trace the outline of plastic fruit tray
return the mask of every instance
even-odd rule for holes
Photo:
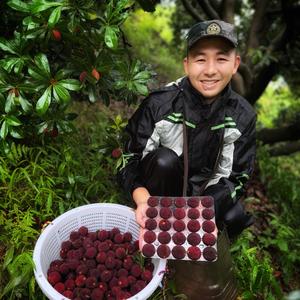
[[[35,265],[35,279],[43,292],[50,300],[66,300],[68,299],[56,291],[47,280],[47,271],[51,262],[56,259],[59,259],[59,254],[61,243],[69,238],[70,232],[77,230],[82,226],[86,226],[91,231],[95,231],[99,229],[105,229],[110,230],[115,227],[118,227],[122,233],[129,231],[132,235],[135,241],[139,238],[140,229],[135,220],[135,215],[133,210],[126,206],[115,204],[90,204],[75,208],[61,215],[50,223],[41,234],[34,248],[33,258]],[[152,261],[154,265],[153,277],[146,287],[128,300],[144,300],[149,298],[159,285],[164,275],[166,267],[166,260],[154,258]]]
[[[145,224],[145,229],[141,230],[140,243],[140,248],[144,257],[150,257],[166,259],[192,260],[195,261],[215,261],[217,258],[217,228],[215,222],[214,199],[208,196],[196,197],[171,197],[151,196],[148,200],[148,207],[146,211],[147,218]]]

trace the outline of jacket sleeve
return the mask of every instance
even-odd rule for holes
[[[153,112],[150,106],[150,99],[146,98],[129,120],[125,130],[127,134],[127,140],[124,147],[124,152],[129,158],[125,166],[118,171],[117,178],[119,183],[126,193],[128,199],[132,200],[132,193],[135,188],[144,186],[143,180],[140,175],[139,168],[140,162],[144,155],[158,147],[158,143],[157,139],[153,139],[153,133],[155,129],[155,121],[153,116]]]
[[[204,190],[204,195],[208,195],[213,196],[215,200],[216,218],[218,220],[223,220],[225,214],[239,199],[245,193],[245,184],[253,173],[256,150],[256,134],[255,130],[256,124],[256,116],[254,116],[243,131],[241,135],[234,143],[232,170],[228,178],[226,177],[221,177],[218,183],[209,186]]]

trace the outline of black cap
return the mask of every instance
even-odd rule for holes
[[[237,36],[235,29],[233,25],[220,20],[208,20],[210,21],[205,21],[195,24],[189,31],[186,37],[187,39],[187,48],[189,49],[200,39],[214,36],[218,37],[222,37],[226,39],[232,43],[233,47],[237,47],[238,43]]]

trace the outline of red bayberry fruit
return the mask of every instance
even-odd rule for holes
[[[159,228],[164,231],[168,231],[171,227],[171,225],[170,221],[166,220],[161,220],[159,223]]]
[[[53,286],[57,283],[61,281],[61,276],[59,272],[55,271],[50,273],[49,274],[47,278],[50,284]]]
[[[171,198],[167,197],[163,197],[162,199],[161,197],[160,203],[162,207],[167,207],[171,206],[172,202]]]
[[[72,299],[73,297],[73,292],[70,290],[66,290],[61,294],[67,298]]]
[[[87,236],[88,232],[88,228],[85,226],[81,226],[78,230],[79,233],[83,236]]]
[[[76,286],[81,287],[83,287],[85,285],[86,277],[85,275],[78,275],[75,280],[75,282]]]
[[[205,233],[202,238],[202,239],[204,243],[205,244],[209,246],[213,246],[216,242],[216,238],[213,234],[209,233]]]
[[[109,282],[111,279],[113,275],[112,271],[110,270],[104,270],[101,274],[101,276],[100,277],[102,282]]]
[[[214,222],[210,220],[207,220],[203,222],[202,227],[204,231],[210,233],[214,231],[215,229],[215,224]]]
[[[201,242],[201,238],[199,234],[193,232],[189,234],[187,238],[188,243],[192,245],[192,246],[196,246],[197,245]]]
[[[71,249],[72,248],[72,244],[71,241],[64,241],[63,243],[62,241],[61,248],[61,249],[67,251]]]
[[[215,215],[213,210],[208,208],[204,208],[206,209],[203,209],[202,213],[202,217],[208,220],[212,219]]]
[[[163,244],[161,245],[157,248],[157,252],[158,256],[162,258],[166,258],[169,257],[170,253],[170,249],[167,245]]]
[[[152,279],[152,272],[148,270],[144,270],[141,275],[141,279],[147,282],[147,283],[151,281]]]
[[[188,257],[193,260],[198,260],[201,256],[201,251],[198,247],[194,246],[190,247],[189,247],[187,251]]]
[[[124,248],[122,248],[120,247],[116,249],[115,253],[116,257],[122,259],[126,256],[126,252]]]
[[[198,219],[200,217],[200,213],[198,209],[196,208],[192,208],[188,210],[188,217],[191,219]]]
[[[198,206],[199,204],[199,199],[194,197],[193,198],[189,198],[187,202],[190,207],[194,208]]]
[[[101,274],[101,272],[96,268],[94,268],[90,270],[89,271],[88,273],[90,277],[96,277],[94,278],[99,279]]]
[[[179,245],[177,245],[173,247],[172,251],[172,255],[177,259],[181,259],[185,257],[186,252],[184,247]]]
[[[172,216],[172,212],[170,208],[166,207],[162,207],[160,210],[160,216],[165,219],[167,219],[171,217]]]
[[[116,265],[116,259],[112,257],[108,256],[105,262],[105,267],[106,265],[107,269],[114,269],[114,268]]]
[[[57,290],[61,295],[65,290],[65,285],[61,282],[59,282],[54,285],[54,289]]]
[[[85,256],[87,258],[94,258],[96,256],[97,252],[96,248],[94,247],[90,247],[86,249]]]
[[[176,220],[175,222],[174,220],[173,227],[175,230],[175,231],[179,232],[184,230],[185,229],[185,225],[184,221],[180,220]]]
[[[87,71],[82,71],[79,76],[79,80],[82,82],[84,81],[87,75]]]
[[[58,133],[58,129],[59,128],[55,127],[50,131],[50,136],[54,138],[57,137],[59,132]]]
[[[155,219],[147,219],[145,223],[145,228],[150,230],[154,230],[157,226],[157,223]]]
[[[146,243],[153,243],[156,239],[156,234],[152,231],[146,231],[144,234],[144,239]]]
[[[124,260],[123,263],[123,267],[128,270],[130,270],[133,264],[133,260],[131,256],[127,256]]]
[[[121,233],[117,233],[114,237],[114,239],[113,239],[115,243],[119,244],[123,243],[123,235]]]
[[[186,242],[186,238],[185,235],[181,232],[177,232],[173,234],[172,238],[173,242],[177,245],[181,245],[184,244],[185,240]]]
[[[193,232],[197,232],[200,228],[200,223],[196,220],[190,220],[187,225],[187,227],[189,230],[189,231]]]
[[[98,287],[103,293],[107,291],[108,289],[108,287],[106,283],[104,282],[100,282],[98,286]]]
[[[175,206],[181,208],[179,207],[184,207],[186,204],[186,200],[184,198],[180,197],[178,198],[176,198],[175,201]]]
[[[98,81],[100,79],[101,75],[94,67],[91,72],[91,75]]]
[[[206,260],[211,261],[215,260],[217,256],[217,252],[216,252],[215,248],[211,247],[206,247],[203,251],[203,256]]]
[[[75,281],[72,279],[67,279],[65,282],[65,288],[68,290],[73,290],[75,287]]]
[[[70,234],[70,240],[73,241],[74,241],[80,238],[80,233],[77,231],[72,231]]]
[[[155,253],[155,247],[151,244],[145,244],[142,249],[142,252],[145,257],[152,257]]]
[[[155,218],[158,214],[158,212],[156,208],[150,207],[146,210],[146,216],[150,218]]]
[[[88,277],[86,280],[85,284],[87,288],[88,288],[92,289],[97,287],[97,279],[94,277]]]
[[[76,274],[81,275],[86,275],[88,272],[88,267],[84,264],[79,265],[76,269]]]
[[[137,278],[141,275],[142,271],[141,267],[137,264],[133,264],[130,270],[130,272],[133,276]]]
[[[131,242],[132,240],[132,234],[129,232],[125,232],[123,236],[124,242]]]
[[[145,269],[146,269],[152,272],[154,271],[154,264],[150,261],[146,261],[145,265]]]
[[[91,300],[100,300],[104,299],[104,295],[103,291],[99,288],[96,288],[92,290],[91,295]]]
[[[154,207],[158,205],[158,198],[153,196],[150,196],[147,201],[148,205],[152,207]]]
[[[206,196],[208,197],[203,197],[201,200],[202,207],[203,206],[208,208],[211,207],[213,205],[214,201],[212,197]]]
[[[106,252],[99,252],[96,257],[96,261],[99,263],[103,263],[101,264],[105,263],[106,257],[107,257]]]
[[[55,29],[52,30],[52,34],[53,38],[57,41],[60,41],[61,39],[61,32],[59,30]]]
[[[64,263],[59,266],[59,272],[64,275],[65,275],[70,272],[69,265],[66,263]]]
[[[128,275],[128,270],[124,269],[126,268],[121,268],[117,271],[117,275],[120,279],[120,277],[127,277]]]
[[[174,217],[179,220],[179,219],[183,219],[186,215],[185,209],[181,208],[176,208],[173,213]]]
[[[122,154],[122,149],[118,148],[116,148],[112,150],[111,155],[113,158],[119,158]]]
[[[101,252],[107,252],[110,248],[110,246],[107,239],[106,241],[102,242],[98,245],[98,251]]]
[[[159,233],[158,236],[158,241],[162,244],[168,244],[170,242],[171,238],[170,234],[168,232],[164,231],[163,231]]]
[[[129,283],[128,284],[128,280],[127,277],[123,276],[122,278],[121,276],[118,280],[118,286],[122,288],[123,288],[127,287]]]
[[[109,234],[107,230],[100,230],[99,232],[98,230],[97,236],[99,240],[100,241],[102,242],[106,240],[107,238],[108,240]]]

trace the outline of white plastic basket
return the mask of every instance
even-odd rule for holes
[[[110,230],[115,227],[119,228],[121,232],[130,232],[136,241],[139,236],[139,225],[136,223],[134,211],[129,207],[117,204],[90,204],[75,208],[65,213],[58,217],[49,224],[41,234],[37,241],[34,249],[33,258],[35,265],[35,277],[38,284],[45,295],[51,300],[66,300],[68,299],[56,291],[47,280],[47,271],[52,261],[60,258],[59,253],[62,242],[69,239],[69,235],[72,231],[77,230],[81,226],[86,226],[91,231],[95,231],[101,229],[105,229]],[[160,259],[151,259],[154,265],[153,278],[144,289],[127,300],[144,300],[149,298],[159,285],[163,277],[166,266],[166,260]]]

